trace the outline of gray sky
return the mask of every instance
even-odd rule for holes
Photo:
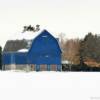
[[[100,0],[0,0],[0,45],[4,46],[5,43],[12,35],[21,31],[23,26],[31,24],[32,25],[40,24],[42,28],[43,27],[52,32],[58,33],[62,32],[65,33],[68,38],[84,37],[84,35],[91,31],[91,32],[100,34]]]

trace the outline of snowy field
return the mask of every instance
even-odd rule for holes
[[[89,72],[91,73],[85,72],[87,73],[83,72],[23,72],[7,71],[3,71],[5,72],[0,72],[0,100],[100,100],[100,73],[95,73]]]

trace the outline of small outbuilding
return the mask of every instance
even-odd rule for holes
[[[7,47],[4,51],[2,57],[3,64],[2,69],[5,70],[25,70],[32,71],[30,70],[39,71],[60,71],[62,70],[61,59],[61,49],[59,45],[58,40],[46,30],[44,30],[38,34],[35,38],[29,41],[28,39],[27,41],[29,42],[25,43],[27,44],[27,48],[21,49],[21,47],[19,51],[18,49],[16,50],[18,51],[14,50],[14,47],[18,46],[17,45],[15,42],[15,44],[11,46],[13,48],[13,50],[7,50]],[[27,40],[22,40],[25,42]],[[18,44],[21,46],[21,43]],[[9,48],[9,45],[8,48],[10,49],[12,48]]]

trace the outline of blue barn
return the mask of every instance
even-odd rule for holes
[[[2,69],[4,70],[17,69],[23,69],[21,70],[25,69],[29,70],[42,71],[61,71],[62,67],[61,66],[61,49],[59,45],[58,40],[53,36],[46,30],[43,30],[34,40],[33,38],[30,48],[29,47],[28,51],[24,52],[15,52],[17,51],[11,52],[12,51],[8,52],[3,52],[2,61],[3,61],[3,65]]]

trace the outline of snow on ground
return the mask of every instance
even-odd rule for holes
[[[0,99],[3,100],[100,100],[100,73],[95,73],[89,72],[91,73],[85,72],[24,72],[6,71],[1,71],[0,74]]]

